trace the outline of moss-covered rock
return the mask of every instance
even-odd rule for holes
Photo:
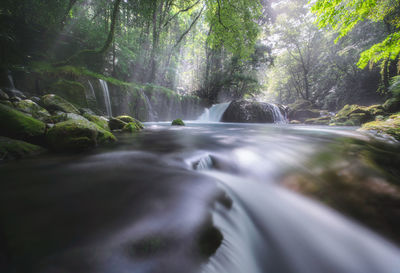
[[[46,125],[42,122],[23,113],[5,105],[0,104],[0,135],[9,137],[28,141],[34,143],[42,143],[43,137],[45,133],[46,129]]]
[[[98,144],[106,143],[115,141],[116,139],[114,135],[91,122],[82,120],[74,120],[72,119],[67,121],[59,123],[54,126],[50,128],[47,134],[47,141],[51,149],[57,151],[70,151],[77,152],[82,151],[93,148]]]
[[[0,162],[3,160],[7,160],[18,159],[39,154],[45,151],[45,149],[39,146],[31,144],[26,142],[5,137],[0,136]]]
[[[360,131],[365,132],[367,132],[378,135],[378,136],[386,138],[388,136],[392,137],[398,141],[400,141],[400,113],[397,113],[397,114],[390,116],[387,120],[381,121],[378,120],[364,124],[360,130]]]
[[[67,100],[68,101],[80,106],[81,107],[87,107],[87,103],[85,93],[85,88],[80,82],[65,80],[66,79],[63,79],[59,80],[51,86],[51,90],[54,90],[54,93],[59,96]]]
[[[134,122],[130,122],[124,126],[122,130],[124,132],[134,133],[140,131],[142,128],[138,123]]]
[[[115,118],[111,118],[109,121],[109,125],[108,123],[110,129],[113,130],[122,130],[128,123],[125,122],[119,119]]]
[[[383,105],[384,110],[389,113],[393,113],[398,112],[400,111],[400,98],[395,97],[397,98],[392,98],[387,100]]]
[[[141,129],[145,128],[144,127],[144,125],[138,120],[130,116],[126,115],[122,115],[122,116],[115,117],[118,119],[123,121],[127,123],[134,123]]]
[[[0,100],[0,104],[2,104],[12,108],[14,108],[14,106],[12,102],[7,100]]]
[[[331,117],[327,116],[323,117],[316,118],[308,119],[305,122],[305,124],[314,125],[329,125],[330,121],[331,121]]]
[[[366,107],[367,106],[351,105],[346,105],[333,117],[330,125],[345,126],[359,126],[364,123],[369,122],[375,120],[375,117],[379,115],[385,115],[386,113],[383,106],[379,105],[374,105]]]
[[[91,114],[86,113],[82,116],[84,117],[88,120],[94,123],[100,127],[108,131],[110,130],[108,123],[109,121],[108,119],[102,116],[93,115]]]
[[[55,115],[51,116],[51,120],[52,119],[54,123],[58,123],[63,122],[69,120],[75,120],[88,121],[86,118],[80,115],[72,113],[70,113],[56,112]]]
[[[288,116],[289,120],[297,120],[301,122],[305,122],[305,120],[315,118],[317,118],[321,116],[320,110],[319,109],[315,109],[311,102],[304,100],[299,100],[294,103],[289,105],[288,106]]]
[[[9,98],[8,94],[4,92],[4,91],[0,89],[0,100],[9,100]]]
[[[40,106],[31,100],[26,99],[28,100],[22,100],[18,102],[14,103],[15,108],[20,111],[28,114],[32,116],[33,117],[46,122],[50,119],[50,113],[45,109]]]
[[[69,113],[80,114],[79,110],[73,105],[64,99],[56,95],[52,94],[44,95],[41,99],[42,106],[52,113],[58,111]]]
[[[185,123],[181,120],[183,119],[175,119],[174,122],[173,120],[171,125],[174,126],[185,126]]]

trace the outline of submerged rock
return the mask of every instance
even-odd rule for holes
[[[181,120],[183,119],[177,119],[173,120],[171,125],[174,126],[185,126],[185,123]]]
[[[378,120],[364,124],[361,129],[358,130],[362,132],[367,132],[377,136],[384,139],[393,138],[398,141],[400,141],[400,113],[391,116],[387,119],[383,121],[382,120]]]
[[[221,121],[224,122],[230,122],[253,123],[274,123],[275,119],[274,114],[272,107],[269,103],[260,102],[243,100],[236,100],[231,103],[226,110],[223,115]],[[279,111],[284,112],[284,110],[279,107]]]
[[[57,151],[70,151],[77,152],[87,150],[93,148],[99,144],[110,142],[112,142],[116,140],[115,136],[111,133],[101,128],[95,124],[91,122],[82,120],[74,120],[72,119],[67,121],[59,123],[54,126],[50,128],[47,134],[47,141],[51,149]]]
[[[46,127],[45,123],[42,122],[23,113],[5,105],[0,104],[0,135],[9,137],[28,141],[34,143],[42,143],[43,138],[45,133]]]
[[[41,153],[45,151],[45,149],[39,146],[31,144],[26,142],[5,137],[0,136],[0,161],[2,160],[6,160],[19,159],[24,157],[36,155]]]
[[[49,120],[51,115],[50,114],[47,110],[43,108],[31,100],[26,99],[28,100],[22,100],[18,102],[14,103],[15,108],[20,111],[28,114],[35,118],[36,118],[43,121],[47,121]]]
[[[62,112],[69,113],[80,114],[79,110],[73,105],[64,99],[56,95],[52,94],[48,94],[48,95],[43,96],[41,100],[42,106],[51,112],[61,111]]]

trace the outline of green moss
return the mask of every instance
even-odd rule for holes
[[[5,105],[0,104],[0,135],[6,136],[18,139],[33,141],[33,143],[40,143],[42,138],[45,133],[46,127],[44,123],[36,119],[24,114]]]
[[[22,141],[12,139],[5,137],[1,137],[0,135],[0,161],[3,160],[19,159],[25,157],[39,154],[40,153],[45,151],[42,147],[35,145]]]
[[[82,116],[84,117],[88,120],[94,123],[103,129],[109,131],[110,129],[108,124],[108,120],[105,118],[101,116],[93,115],[86,113]]]
[[[45,109],[38,105],[34,102],[30,100],[22,100],[20,101],[15,103],[15,108],[22,112],[26,113],[37,119],[48,121],[50,117],[50,116],[49,112]]]
[[[51,89],[54,93],[70,102],[71,102],[82,107],[87,107],[87,103],[85,93],[85,87],[79,82],[75,81],[71,81],[63,79],[61,79],[54,83],[51,87]]]
[[[381,105],[373,105],[368,107],[364,106],[354,105],[345,105],[332,119],[332,124],[336,125],[345,126],[359,126],[367,122],[374,120],[376,116],[387,114],[384,109]]]
[[[185,123],[180,119],[174,119],[176,120],[172,121],[172,125],[175,126],[185,126]]]
[[[68,151],[77,152],[93,148],[98,144],[115,141],[117,139],[111,133],[105,130],[93,123],[88,121],[78,120],[69,120],[57,124],[50,129],[47,134],[47,141],[52,150],[59,151]]]
[[[370,131],[375,132],[379,134],[388,135],[394,138],[398,141],[400,141],[400,113],[390,116],[387,120],[381,121],[375,121],[367,123],[362,126],[361,131]]]
[[[137,128],[143,129],[144,127],[142,123],[136,119],[130,116],[126,115],[122,115],[122,116],[115,117],[118,119],[124,121],[122,122],[130,123],[134,123],[139,127]]]
[[[123,127],[122,131],[126,132],[134,133],[139,131],[143,128],[137,123],[135,122],[131,122],[127,124]]]
[[[52,94],[47,94],[42,97],[41,102],[41,103],[48,111],[52,112],[59,111],[69,113],[80,114],[80,111],[73,105],[64,99],[56,95]]]

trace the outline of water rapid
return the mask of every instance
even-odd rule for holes
[[[107,114],[108,117],[112,117],[112,110],[110,96],[108,87],[107,82],[101,79],[99,79],[100,84],[102,89],[105,103]]]
[[[172,127],[167,123],[149,123],[143,132],[133,135],[118,135],[119,142],[109,147],[89,154],[67,155],[46,155],[41,158],[0,165],[1,180],[0,187],[0,272],[50,273],[55,272],[121,273],[125,272],[142,273],[226,273],[400,273],[400,250],[396,245],[399,225],[396,221],[396,204],[400,204],[400,189],[371,167],[381,152],[386,159],[399,146],[374,144],[351,128],[337,128],[294,126],[278,126],[273,124],[189,123],[184,127]],[[223,235],[222,243],[211,257],[205,258],[198,253],[199,231],[211,222]],[[312,199],[307,193],[314,193]]]
[[[216,104],[212,106],[212,107],[208,109],[206,108],[203,113],[198,119],[198,121],[207,122],[219,122],[221,119],[224,113],[229,106],[231,102],[225,102],[227,103]]]

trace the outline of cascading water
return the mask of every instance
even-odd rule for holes
[[[90,89],[89,87],[90,92],[90,96],[88,96],[92,99],[97,100],[96,97],[93,86],[90,81],[89,79],[88,82]]]
[[[219,122],[221,119],[224,113],[229,106],[231,102],[225,102],[227,103],[216,104],[214,105],[210,108],[205,110],[202,115],[198,118],[198,121],[211,122]]]
[[[146,109],[148,110],[148,121],[156,121],[157,119],[157,115],[153,109],[152,105],[148,97],[143,90],[139,90],[140,93],[143,98],[146,105]]]
[[[107,114],[108,117],[112,117],[112,112],[111,103],[108,86],[107,84],[108,83],[101,79],[99,79],[100,85],[101,85],[104,97]]]
[[[268,103],[269,109],[272,113],[274,119],[274,123],[279,124],[287,124],[288,122],[287,118],[284,116],[277,105],[270,103]]]
[[[89,79],[88,82],[89,88],[87,92],[86,90],[88,89],[85,89],[85,96],[88,103],[89,107],[97,108],[97,100],[92,83],[91,83]]]
[[[15,86],[12,75],[11,74],[10,72],[8,75],[9,82],[10,84],[10,88],[13,90],[17,89],[15,87]]]

